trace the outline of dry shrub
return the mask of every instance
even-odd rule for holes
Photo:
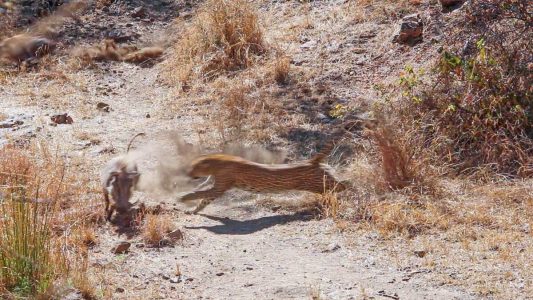
[[[420,73],[408,67],[400,79],[404,96],[398,104],[394,104],[390,113],[396,118],[397,125],[405,132],[413,131],[418,137],[418,143],[415,147],[426,148],[436,165],[445,162],[451,164],[453,170],[470,173],[483,169],[506,175],[533,176],[533,99],[531,88],[531,71],[527,68],[531,60],[531,46],[529,42],[533,37],[531,17],[527,10],[527,0],[516,1],[512,0],[501,1],[477,0],[470,5],[463,24],[454,26],[460,30],[453,33],[448,41],[448,46],[436,63],[430,82],[424,81]],[[465,34],[471,37],[465,39]]]
[[[251,4],[243,0],[209,0],[201,7],[195,20],[184,33],[182,38],[177,44],[173,62],[171,67],[177,74],[178,81],[185,86],[191,78],[212,79],[221,74],[243,69],[253,65],[258,58],[266,52],[266,48],[262,31],[259,24],[258,15]]]
[[[165,238],[165,235],[171,232],[173,224],[171,219],[169,215],[162,215],[146,214],[142,230],[142,235],[143,239],[147,244],[151,246],[156,247],[162,246]]]
[[[389,236],[399,234],[412,237],[425,232],[431,229],[435,229],[446,230],[449,226],[449,216],[447,210],[442,204],[438,205],[432,201],[426,202],[400,201],[385,201],[371,206],[370,211],[370,223],[384,236]]]
[[[380,22],[392,21],[400,18],[408,14],[413,13],[420,8],[417,6],[421,5],[421,1],[417,0],[378,0],[380,1],[372,0],[357,0],[348,2],[348,8],[355,22],[365,22],[370,20]]]
[[[316,196],[317,206],[319,213],[322,217],[327,217],[336,218],[339,211],[340,203],[339,199],[337,194],[333,192],[329,192]]]
[[[290,60],[288,57],[284,56],[280,56],[275,60],[273,69],[273,73],[274,79],[278,84],[283,85],[288,84],[289,80],[290,64]]]
[[[61,235],[69,236],[66,229],[73,230],[82,225],[84,219],[78,214],[74,220],[65,209],[67,202],[86,193],[75,173],[69,173],[65,164],[58,155],[52,155],[43,144],[26,150],[7,147],[0,149],[0,223],[0,231],[2,235],[0,242],[0,285],[4,291],[2,296],[28,297],[48,294],[54,287],[54,282],[69,276],[73,270],[81,271],[85,270],[83,266],[86,259],[86,247],[73,243]]]

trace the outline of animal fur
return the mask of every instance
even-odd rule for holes
[[[15,63],[20,63],[28,59],[41,56],[54,50],[57,43],[51,39],[57,34],[57,30],[53,28],[62,24],[66,18],[73,18],[78,22],[80,21],[76,14],[88,5],[83,1],[76,1],[62,6],[52,15],[38,21],[35,25],[31,27],[27,33],[19,34],[5,39],[0,42],[0,59]]]
[[[107,39],[102,42],[102,45],[95,46],[81,50],[77,56],[87,63],[94,61],[123,61],[133,63],[141,63],[151,59],[155,59],[159,57],[163,54],[164,50],[158,47],[147,47],[139,49],[134,46],[118,46],[113,40]]]
[[[291,164],[263,164],[252,162],[237,156],[222,154],[215,154],[203,156],[193,161],[188,175],[193,178],[209,177],[204,183],[193,192],[182,196],[181,201],[189,201],[197,199],[203,199],[192,213],[197,213],[214,200],[232,187],[255,192],[280,192],[293,190],[306,191],[320,194],[330,191],[340,192],[346,188],[345,183],[337,181],[331,172],[331,168],[321,162],[330,152],[334,146],[329,145],[310,160]],[[214,179],[213,188],[206,190],[200,189],[207,184],[209,178]]]
[[[39,57],[48,53],[55,48],[56,44],[51,40],[41,36],[33,36],[29,34],[20,34],[3,40],[0,44],[0,58],[6,59],[9,61],[18,63],[27,59],[34,57]]]
[[[114,211],[117,210],[120,215],[128,211],[134,204],[129,202],[133,192],[137,187],[140,176],[138,169],[137,164],[125,155],[122,155],[114,158],[108,162],[101,172],[101,178],[102,190],[104,195],[106,220],[110,221]],[[132,138],[128,144],[127,153],[129,152],[131,145],[135,138],[145,134],[143,133],[139,133]]]

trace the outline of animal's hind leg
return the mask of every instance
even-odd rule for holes
[[[200,203],[198,205],[191,213],[192,214],[196,214],[202,210],[214,200],[216,199],[214,198],[205,198],[207,199],[202,199]]]
[[[215,181],[215,185],[210,189],[203,191],[196,191],[185,195],[180,199],[182,202],[187,201],[198,199],[202,199],[201,203],[191,212],[195,214],[204,209],[204,208],[218,197],[222,195],[225,191],[229,189],[226,185],[222,186],[219,184],[218,186]]]

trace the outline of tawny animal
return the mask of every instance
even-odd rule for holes
[[[138,169],[137,164],[125,155],[122,155],[111,159],[104,168],[101,173],[101,181],[104,195],[106,220],[110,221],[114,211],[117,210],[120,215],[128,211],[134,204],[129,202],[133,191],[137,187],[140,176]],[[132,138],[129,143],[127,149],[127,153],[128,153],[133,142],[136,137],[146,135],[143,133],[139,133]],[[112,202],[110,201],[110,194]]]
[[[83,62],[88,63],[95,61],[123,61],[133,63],[141,63],[151,59],[155,59],[162,55],[164,51],[162,48],[156,47],[147,47],[139,49],[135,46],[131,45],[119,46],[111,39],[106,39],[99,45],[94,46],[81,50],[77,55]]]
[[[38,57],[48,53],[55,47],[56,43],[42,36],[33,36],[29,34],[20,34],[3,40],[0,43],[0,58],[5,59],[9,61],[18,63],[32,57]]]
[[[225,192],[233,188],[237,188],[248,191],[256,192],[273,193],[293,190],[306,191],[320,194],[330,191],[339,192],[347,188],[345,183],[337,181],[333,175],[330,167],[320,162],[333,150],[333,144],[329,144],[319,153],[309,160],[298,163],[288,164],[261,164],[246,160],[240,157],[222,154],[205,155],[193,161],[188,175],[193,178],[208,177],[208,180],[200,185],[195,191],[184,195],[180,200],[184,202],[199,199],[203,199],[192,212],[196,214]],[[210,178],[214,178],[214,183],[211,189],[205,190],[199,190],[206,185]]]
[[[79,22],[80,21],[76,14],[87,7],[86,1],[75,1],[62,5],[53,15],[44,18],[40,20],[25,33],[15,35],[5,39],[0,42],[0,59],[19,64],[30,58],[39,57],[50,52],[55,48],[57,43],[51,37],[57,35],[57,30],[53,28],[61,25],[65,19],[71,18]]]

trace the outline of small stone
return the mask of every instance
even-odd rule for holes
[[[105,112],[110,112],[111,108],[110,108],[109,104],[102,102],[98,102],[96,107],[97,107],[98,110]]]
[[[340,249],[341,247],[341,246],[335,243],[331,243],[333,244],[328,245],[327,249],[323,250],[322,253],[329,253],[334,252]]]
[[[125,289],[120,287],[117,287],[115,290],[115,292],[120,293],[124,293],[125,291]]]
[[[170,277],[164,274],[161,275],[162,279],[167,280],[171,279],[170,278]]]
[[[120,242],[117,246],[112,249],[112,253],[117,254],[122,254],[127,253],[131,245],[131,243],[127,242],[123,241],[125,242]]]
[[[444,7],[450,7],[456,5],[461,4],[465,1],[463,0],[440,0],[441,5]]]
[[[181,276],[177,277],[174,277],[169,280],[171,283],[179,283],[183,281],[181,277]]]
[[[406,16],[402,19],[398,29],[393,39],[393,42],[404,44],[408,44],[412,45],[422,40],[423,30],[423,22],[418,14],[413,14]]]
[[[151,116],[148,112],[145,116],[147,118],[151,118]]]
[[[183,234],[181,230],[179,229],[177,229],[169,233],[168,234],[168,238],[170,238],[173,242],[184,239],[183,238]]]
[[[220,273],[216,273],[216,276],[220,276],[219,277],[224,275],[224,273],[222,272],[218,272]]]
[[[425,255],[428,253],[424,250],[416,250],[418,251],[414,251],[414,254],[418,257],[422,258],[426,256]]]
[[[56,124],[71,124],[73,123],[73,119],[66,113],[62,114],[58,114],[51,116],[51,121]]]
[[[144,7],[140,6],[140,7],[135,8],[131,14],[132,17],[137,17],[141,18],[145,16],[146,16],[146,11]]]
[[[0,128],[13,128],[24,124],[24,122],[20,120],[7,120],[9,121],[1,122],[0,123]]]

